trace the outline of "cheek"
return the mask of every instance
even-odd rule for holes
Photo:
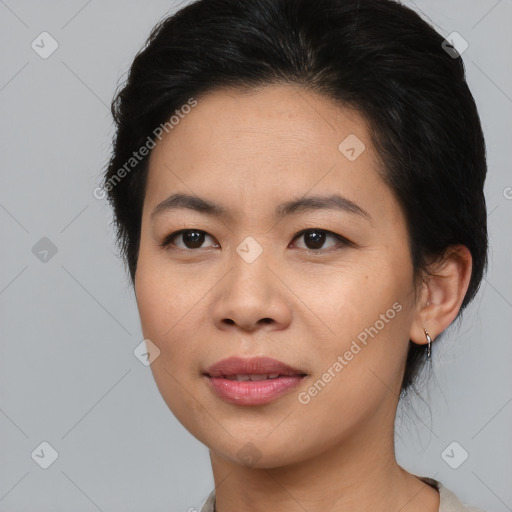
[[[143,261],[139,261],[135,279],[135,292],[137,305],[144,337],[151,339],[160,337],[163,331],[163,321],[165,317],[158,280],[155,275],[148,271]]]
[[[392,320],[398,316],[396,309],[403,310],[410,304],[412,280],[412,273],[406,258],[402,259],[389,257],[385,254],[376,252],[371,255],[364,255],[347,265],[340,266],[311,274],[304,273],[294,278],[294,290],[303,300],[334,333],[335,337],[344,338],[348,335],[355,336],[364,329],[379,321],[378,327],[382,329],[382,321]],[[393,306],[397,301],[402,307]],[[379,322],[381,314],[386,317]]]
[[[157,345],[161,352],[161,357],[166,360],[175,360],[173,353],[177,348],[179,334],[188,319],[187,313],[187,305],[184,301],[182,296],[173,293],[171,283],[164,283],[153,275],[141,272],[137,279],[136,288],[137,303],[143,335]],[[187,343],[181,343],[181,358],[186,356]]]
[[[188,378],[193,370],[194,358],[197,358],[197,347],[204,344],[204,332],[200,332],[205,324],[205,311],[206,301],[202,300],[211,284],[200,285],[189,272],[170,271],[159,259],[141,250],[135,281],[135,292],[142,330],[144,337],[150,339],[160,350],[159,362],[163,364],[171,372]]]
[[[141,243],[135,279],[135,294],[144,336],[150,338],[154,337],[157,341],[166,339],[173,333],[172,326],[186,313],[188,303],[192,299],[189,292],[190,282],[184,283],[180,274],[169,269],[169,268],[155,250],[151,249],[144,241],[144,236]]]
[[[198,314],[187,301],[185,294],[177,294],[174,288],[180,283],[162,279],[157,267],[141,254],[135,280],[136,299],[144,338],[150,339],[160,350],[159,356],[153,361],[150,367],[156,384],[162,397],[177,419],[190,431],[194,431],[201,417],[201,408],[199,403],[187,389],[187,384],[191,379],[195,378],[197,351],[190,333],[195,332],[190,323],[199,322],[196,316]]]
[[[384,251],[376,252],[357,263],[328,275],[316,276],[316,280],[309,279],[309,294],[303,297],[312,310],[318,313],[324,327],[320,332],[329,332],[321,341],[321,350],[315,351],[326,381],[331,378],[323,372],[330,372],[338,377],[330,379],[335,383],[324,397],[334,405],[351,403],[356,407],[362,396],[377,397],[388,392],[386,386],[394,388],[397,384],[408,347],[409,330],[414,311],[412,299],[412,268],[405,249],[405,254],[386,255]],[[305,281],[301,281],[303,289],[307,289]]]
[[[325,292],[324,305],[337,304],[322,310],[322,318],[335,334],[321,340],[321,348],[315,349],[311,357],[316,359],[316,373],[298,398],[300,406],[308,418],[315,418],[315,428],[325,433],[324,442],[328,444],[336,439],[340,432],[349,432],[352,428],[365,422],[386,404],[391,406],[399,392],[402,372],[408,346],[408,328],[411,318],[411,309],[406,302],[407,294],[391,287],[370,285],[366,288],[350,286],[345,282],[344,287],[337,287]]]

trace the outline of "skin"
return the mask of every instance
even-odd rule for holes
[[[436,273],[415,285],[404,214],[378,173],[379,161],[364,118],[323,96],[287,85],[274,85],[249,92],[221,89],[199,98],[197,106],[155,146],[150,157],[135,288],[143,333],[161,352],[151,366],[155,381],[168,407],[188,431],[209,448],[216,488],[217,512],[278,510],[287,511],[438,511],[439,493],[399,466],[394,455],[394,422],[409,341],[425,344],[424,326],[433,339],[455,319],[470,280],[471,258],[468,249],[457,245],[445,259],[431,264]],[[230,355],[273,357],[308,373],[301,386],[271,403],[258,406],[241,406],[223,401],[210,391],[203,373],[212,364]],[[402,308],[323,389],[305,405],[298,400],[299,393],[306,391],[351,347],[352,341],[398,301]],[[278,220],[273,214],[277,204],[304,196],[341,194],[359,205],[369,216],[334,210],[300,212]],[[151,218],[155,206],[177,191],[220,203],[232,213],[230,218],[213,217],[188,209],[167,210]],[[338,150],[340,142],[354,133],[367,148],[352,162]],[[255,262],[247,263],[235,249],[249,235],[264,249]],[[203,230],[206,234],[202,245],[191,247],[189,238],[178,235],[167,248],[160,246],[167,236],[181,229]],[[313,228],[327,230],[325,242],[316,249],[300,231]],[[342,244],[328,231],[346,237],[352,244]],[[248,449],[252,459],[242,459],[237,452]]]

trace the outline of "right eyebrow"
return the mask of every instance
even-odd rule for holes
[[[229,212],[222,206],[206,199],[191,195],[180,193],[176,193],[171,195],[156,206],[150,215],[151,220],[152,219],[166,211],[178,209],[190,209],[211,216],[226,217],[230,216]]]

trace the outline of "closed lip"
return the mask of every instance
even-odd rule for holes
[[[205,373],[208,377],[216,378],[237,375],[250,375],[273,374],[277,373],[281,375],[293,375],[306,376],[307,373],[280,361],[269,357],[256,357],[246,358],[235,356],[223,359],[210,366]]]

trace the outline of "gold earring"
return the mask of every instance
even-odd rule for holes
[[[425,335],[428,342],[427,353],[427,358],[430,358],[431,356],[431,343],[432,341],[430,336],[427,330],[424,328]]]

